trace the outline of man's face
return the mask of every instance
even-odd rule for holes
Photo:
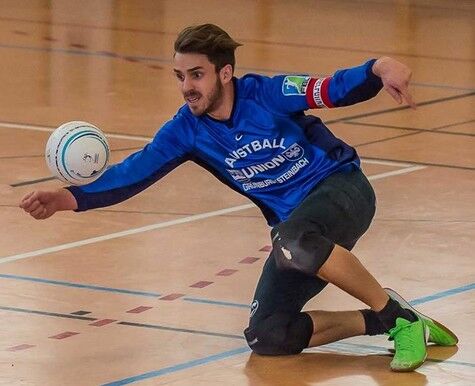
[[[179,86],[184,98],[192,113],[196,116],[213,112],[222,104],[223,85],[219,76],[215,70],[215,66],[208,59],[206,55],[189,53],[176,53],[174,57],[174,68],[173,70],[178,81]]]

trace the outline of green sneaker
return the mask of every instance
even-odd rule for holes
[[[425,360],[427,356],[426,347],[426,339],[424,322],[420,319],[414,322],[410,322],[403,318],[397,318],[395,327],[389,330],[389,340],[394,340],[395,352],[393,359],[390,364],[391,370],[399,372],[409,372],[419,367]]]
[[[456,335],[449,329],[440,323],[421,313],[414,308],[403,298],[399,294],[393,290],[389,288],[385,288],[386,293],[394,300],[398,302],[403,308],[411,310],[415,314],[422,320],[429,330],[429,337],[428,341],[437,345],[444,346],[453,346],[458,343],[458,339]]]

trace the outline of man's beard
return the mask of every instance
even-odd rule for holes
[[[207,96],[205,97],[208,102],[207,106],[201,111],[197,111],[190,107],[191,111],[195,116],[199,116],[211,113],[217,109],[222,101],[224,91],[224,87],[218,77],[216,81],[215,86]],[[185,95],[184,94],[185,98],[189,96],[196,96],[196,91],[191,91]],[[202,94],[198,94],[200,99],[204,98]]]
[[[216,81],[215,87],[211,92],[207,98],[209,102],[207,108],[206,107],[202,113],[203,114],[208,114],[213,111],[217,109],[222,101],[224,87],[220,81],[219,76]]]

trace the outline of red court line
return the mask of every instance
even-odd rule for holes
[[[206,281],[200,281],[191,285],[190,286],[190,287],[195,288],[202,288],[210,285],[214,282]]]
[[[225,269],[215,274],[218,276],[229,276],[239,271],[235,269]]]
[[[53,339],[57,339],[59,340],[67,338],[72,336],[80,334],[77,332],[73,332],[68,331],[52,336],[51,336],[47,338]]]
[[[125,56],[123,57],[121,57],[125,60],[131,62],[139,62],[139,59],[133,57]]]
[[[240,263],[243,264],[251,264],[259,260],[259,258],[255,257],[247,257],[238,262]]]
[[[128,313],[140,313],[148,310],[153,308],[154,307],[144,306],[140,306],[133,309],[126,311]]]
[[[88,46],[83,44],[77,43],[72,43],[71,42],[70,47],[82,49],[86,49],[87,47]]]
[[[34,345],[26,344],[22,344],[20,345],[14,346],[6,349],[6,351],[18,351],[28,349],[36,346]]]
[[[95,322],[89,324],[89,325],[98,327],[102,327],[102,326],[116,322],[118,320],[110,319],[103,319]]]
[[[160,298],[158,299],[161,300],[167,300],[169,301],[174,300],[181,297],[185,295],[185,294],[176,293],[172,293],[172,294],[167,295]]]

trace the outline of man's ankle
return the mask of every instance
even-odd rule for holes
[[[400,304],[396,301],[390,298],[384,308],[376,314],[384,328],[386,332],[395,326],[397,318],[402,318],[407,320],[410,322],[414,322],[418,320],[418,317],[411,311],[407,309],[402,308]]]

